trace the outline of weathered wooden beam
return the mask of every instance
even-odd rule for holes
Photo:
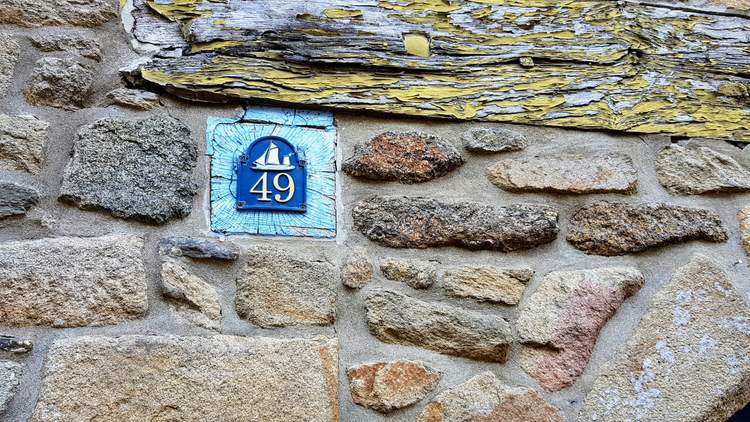
[[[436,117],[526,123],[750,140],[750,18],[737,10],[698,9],[688,4],[663,5],[644,2],[517,0],[309,0],[271,1],[145,0],[145,4],[165,19],[136,17],[135,35],[148,33],[149,26],[178,28],[187,44],[180,55],[159,55],[141,69],[142,77],[180,95],[209,99],[225,98],[260,99],[330,107]]]

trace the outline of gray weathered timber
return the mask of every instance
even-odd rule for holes
[[[182,34],[187,46],[180,51],[178,40],[164,40],[162,52],[141,68],[141,77],[178,95],[209,100],[245,98],[434,117],[530,123],[750,140],[750,111],[742,105],[748,95],[750,17],[739,13],[718,12],[716,8],[690,8],[660,3],[596,1],[566,3],[534,1],[520,9],[511,4],[491,4],[475,0],[426,7],[423,3],[367,0],[353,3],[343,0],[256,2],[250,8],[241,0],[221,2],[194,0],[185,2],[148,0],[144,3],[164,19],[155,19],[143,5],[136,7],[134,37],[148,43],[149,33]]]

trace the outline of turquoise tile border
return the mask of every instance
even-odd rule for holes
[[[334,238],[336,234],[336,164],[335,160],[336,140],[336,131],[331,113],[320,111],[310,111],[268,107],[252,107],[245,110],[242,116],[235,118],[225,118],[209,117],[207,128],[207,154],[211,157],[210,216],[211,230],[218,233]],[[276,211],[238,211],[235,207],[235,163],[241,153],[257,138],[271,135],[280,136],[290,141],[307,159],[307,211],[303,213]]]

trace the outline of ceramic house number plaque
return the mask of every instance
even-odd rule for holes
[[[211,159],[211,230],[222,233],[318,237],[333,238],[336,232],[335,131],[332,115],[326,112],[293,110],[277,108],[248,108],[240,118],[209,118],[207,131],[208,153]]]

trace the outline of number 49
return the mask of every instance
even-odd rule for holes
[[[277,173],[272,179],[273,188],[280,192],[286,192],[286,197],[282,199],[280,194],[275,194],[273,198],[276,202],[283,203],[290,201],[294,195],[295,189],[295,185],[291,176],[287,173]],[[253,194],[258,194],[262,197],[258,201],[269,202],[273,201],[268,196],[272,193],[268,188],[268,172],[264,172],[257,182],[252,187],[249,192]],[[280,178],[286,179],[285,187],[280,184]]]

